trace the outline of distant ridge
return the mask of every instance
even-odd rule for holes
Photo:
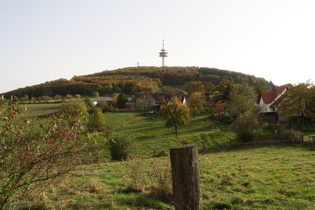
[[[35,85],[17,89],[2,94],[5,98],[9,98],[13,95],[18,97],[22,97],[26,96],[31,97],[48,96],[53,97],[56,95],[60,95],[64,96],[68,94],[92,95],[95,91],[102,95],[110,95],[117,92],[122,92],[128,95],[134,95],[142,91],[156,92],[167,88],[170,89],[183,89],[185,84],[192,81],[210,82],[214,85],[220,84],[220,81],[224,79],[231,80],[238,84],[241,83],[246,83],[254,87],[264,86],[269,89],[273,89],[274,85],[262,78],[255,77],[255,76],[227,70],[223,70],[215,68],[199,67],[167,67],[142,66],[140,67],[127,67],[108,71],[108,70],[88,75],[76,76],[69,80],[64,79],[60,79]]]

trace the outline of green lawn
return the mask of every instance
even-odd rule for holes
[[[271,146],[267,147],[220,152],[214,152],[199,154],[202,192],[203,197],[204,209],[313,209],[315,200],[315,151],[310,149],[291,146]],[[75,173],[75,177],[66,177],[60,184],[53,186],[44,193],[44,201],[47,206],[53,206],[57,208],[65,207],[71,209],[135,209],[144,208],[155,209],[172,208],[171,203],[165,202],[150,196],[150,187],[156,183],[156,166],[160,171],[169,170],[169,157],[149,158],[123,162],[109,162],[83,166]],[[138,193],[124,193],[123,190],[136,181],[144,191]]]
[[[20,107],[24,109],[25,109],[26,112],[25,112],[27,116],[33,117],[37,117],[53,113],[57,111],[60,108],[61,104],[62,103],[49,103],[43,104],[39,103],[37,104],[33,103],[35,104],[21,104]]]
[[[171,202],[163,201],[151,193],[161,177],[170,184],[170,162],[168,156],[156,158],[152,155],[161,151],[168,153],[170,148],[189,143],[197,143],[199,150],[199,163],[204,209],[313,209],[315,202],[315,152],[314,148],[300,144],[293,144],[285,143],[275,146],[270,146],[253,147],[252,145],[235,148],[230,148],[230,140],[234,136],[229,130],[229,126],[208,120],[206,115],[199,115],[191,121],[189,125],[180,127],[178,137],[174,133],[174,129],[164,127],[164,122],[160,117],[152,118],[145,117],[138,113],[109,113],[105,113],[107,127],[114,128],[114,134],[123,132],[134,137],[137,143],[133,153],[134,160],[119,162],[110,161],[103,136],[98,137],[96,147],[90,152],[99,152],[100,158],[98,163],[79,166],[73,177],[69,175],[63,178],[59,184],[52,186],[43,193],[40,198],[33,203],[53,209],[173,209]],[[268,130],[263,130],[258,139],[272,138],[273,134]],[[137,193],[130,191],[128,186],[138,186],[142,191]]]

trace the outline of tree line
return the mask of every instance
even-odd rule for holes
[[[68,94],[75,95],[75,94],[86,95],[91,95],[95,92],[97,92],[101,95],[110,95],[114,93],[123,93],[127,95],[135,95],[142,91],[154,92],[163,91],[175,91],[179,88],[182,89],[188,83],[193,81],[198,82],[202,82],[205,88],[214,85],[219,85],[222,80],[230,80],[238,84],[245,83],[255,87],[259,87],[263,86],[271,90],[274,86],[272,82],[269,82],[262,78],[258,78],[254,76],[231,71],[223,70],[212,68],[188,67],[129,67],[110,71],[105,71],[89,75],[75,76],[70,80],[60,79],[32,86],[21,88],[4,93],[5,98],[9,99],[13,95],[19,97],[17,98],[28,96],[29,98],[33,97],[46,96],[53,97],[58,94],[64,96]],[[209,91],[205,89],[206,95]]]

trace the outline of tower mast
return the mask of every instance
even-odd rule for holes
[[[167,53],[165,49],[164,48],[164,38],[163,41],[163,46],[162,44],[163,49],[162,47],[160,54],[159,52],[159,57],[162,57],[162,67],[164,67],[164,58],[167,57]]]

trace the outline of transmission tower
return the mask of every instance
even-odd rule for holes
[[[167,57],[167,53],[165,49],[164,48],[164,38],[163,41],[163,49],[162,47],[160,54],[159,52],[159,57],[162,57],[162,67],[164,67],[164,58]]]

